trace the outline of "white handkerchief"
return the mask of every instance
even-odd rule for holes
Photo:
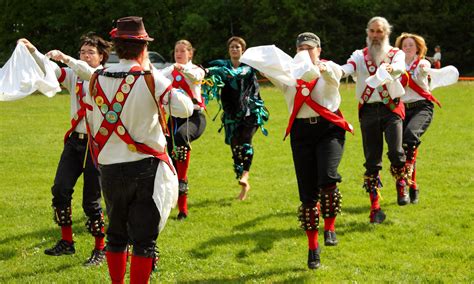
[[[393,79],[390,74],[386,71],[385,67],[386,63],[382,63],[374,75],[368,77],[365,82],[366,82],[368,86],[372,88],[376,88],[383,85],[388,83],[389,82],[393,81]]]
[[[440,69],[428,69],[428,75],[429,73],[431,79],[429,88],[432,90],[439,87],[447,86],[453,84],[457,82],[459,77],[459,73],[457,69],[455,67],[450,65],[451,66],[447,66]]]

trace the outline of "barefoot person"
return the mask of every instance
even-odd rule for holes
[[[181,89],[184,92],[191,98],[194,104],[194,110],[192,115],[188,118],[170,117],[168,124],[171,132],[168,138],[168,150],[171,155],[176,168],[179,182],[179,189],[178,206],[179,212],[177,218],[179,220],[185,219],[188,215],[188,210],[187,199],[189,190],[188,183],[188,171],[190,160],[191,146],[191,142],[197,140],[203,133],[206,127],[206,119],[204,113],[205,106],[204,101],[201,95],[201,82],[205,75],[205,73],[203,69],[193,64],[192,61],[194,50],[190,42],[186,40],[180,40],[175,43],[174,54],[175,64],[166,68],[161,71],[163,75],[172,81],[173,87]]]
[[[72,228],[72,217],[71,202],[75,184],[82,173],[84,181],[82,206],[87,217],[86,227],[95,238],[95,246],[90,257],[84,265],[97,265],[105,260],[104,243],[104,220],[101,205],[101,191],[98,172],[92,161],[90,154],[87,150],[87,134],[84,116],[85,110],[84,98],[87,92],[89,75],[96,69],[103,69],[102,65],[107,61],[111,45],[102,38],[92,34],[81,37],[80,50],[80,61],[68,56],[57,50],[51,51],[46,55],[56,60],[65,63],[69,67],[61,68],[55,64],[57,79],[69,92],[71,96],[71,125],[64,137],[64,148],[58,166],[52,189],[52,203],[55,221],[61,228],[61,239],[51,248],[44,250],[45,254],[56,256],[74,254],[75,250]],[[26,39],[20,39],[33,55],[38,64],[42,64],[43,55]]]
[[[219,75],[225,84],[221,92],[221,98],[223,109],[222,121],[225,132],[225,143],[231,146],[234,168],[238,182],[241,186],[241,191],[237,198],[241,200],[245,200],[250,187],[249,179],[251,166],[254,154],[254,148],[252,144],[252,138],[260,126],[266,136],[266,131],[263,127],[264,123],[268,120],[268,113],[260,96],[259,87],[255,70],[248,66],[239,62],[239,60],[246,48],[246,42],[240,37],[231,37],[227,42],[227,46],[230,57],[228,60],[216,60],[209,63],[211,67],[208,70],[210,74]]]

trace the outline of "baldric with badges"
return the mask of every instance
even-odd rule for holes
[[[403,120],[405,116],[405,109],[403,103],[399,99],[395,99],[395,100],[391,98],[386,85],[377,87],[377,90],[384,105],[393,112],[400,116]],[[376,73],[378,66],[377,68],[375,61],[371,57],[368,51],[367,47],[363,49],[364,60],[368,71],[370,75],[374,75]],[[374,92],[375,89],[367,85],[366,86],[361,96],[363,102],[359,102],[359,112],[365,103],[367,103]],[[392,48],[387,54],[386,58],[384,59],[384,63],[390,64],[392,61],[395,54],[400,50],[397,48]],[[352,62],[349,63],[353,64]]]
[[[407,86],[409,87],[418,94],[422,97],[430,101],[434,102],[440,107],[441,107],[441,103],[428,91],[425,90],[418,85],[412,78],[417,67],[419,65],[420,59],[416,59],[411,65],[408,69],[406,73],[404,73],[401,77],[401,82],[402,86],[406,87]]]
[[[93,157],[97,160],[100,152],[103,148],[114,131],[121,140],[127,144],[129,151],[134,152],[139,152],[151,155],[163,161],[174,171],[174,168],[171,166],[168,155],[164,152],[160,152],[143,143],[135,142],[120,119],[120,115],[134,85],[139,77],[143,76],[150,91],[153,97],[155,91],[153,77],[149,71],[144,71],[138,66],[133,66],[129,72],[124,72],[114,73],[108,72],[104,69],[96,71],[91,78],[89,87],[91,96],[104,118],[95,136],[92,135],[89,126],[87,129],[90,136],[94,138],[90,140],[90,147]],[[122,80],[118,88],[112,101],[109,101],[102,88],[98,80],[98,76],[103,76],[116,78]],[[160,125],[166,134],[167,129],[164,110],[161,103],[156,102],[154,96],[153,99],[157,105]],[[172,87],[171,84],[163,93],[169,92]]]

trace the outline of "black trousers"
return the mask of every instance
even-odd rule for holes
[[[84,180],[82,206],[85,213],[89,218],[96,219],[102,214],[101,202],[101,189],[99,179],[99,173],[92,161],[89,151],[87,151],[87,136],[80,140],[78,133],[73,132],[66,142],[57,168],[54,184],[51,189],[53,197],[52,201],[52,205],[60,210],[71,206],[71,202],[75,184],[82,173]],[[84,166],[84,158],[86,158],[85,168]]]
[[[244,122],[238,125],[236,129],[234,130],[230,145],[232,150],[237,146],[241,146],[245,144],[252,146],[252,139],[259,127],[251,123],[245,123],[245,119]],[[243,163],[243,171],[249,171],[252,163],[254,151],[252,147],[252,154],[247,155],[247,159],[241,160],[237,157],[235,155],[233,156],[234,164],[238,164]]]
[[[414,146],[418,147],[421,142],[420,137],[425,133],[432,121],[434,113],[434,106],[432,102],[428,100],[417,101],[415,107],[409,108],[406,109],[406,115],[405,119],[403,123],[403,144],[411,148]]]
[[[121,252],[125,251],[127,244],[133,245],[133,254],[146,257],[153,257],[159,230],[160,215],[153,199],[154,183],[157,167],[161,160],[154,158],[147,158],[139,161],[106,165],[100,165],[102,187],[106,204],[106,209],[109,220],[109,225],[107,229],[107,250],[117,252]]]
[[[189,148],[189,143],[199,138],[203,133],[206,127],[206,119],[203,111],[198,110],[194,110],[193,114],[188,118],[181,118],[173,117],[173,124],[172,126],[169,120],[168,125],[170,131],[173,131],[174,138],[174,142],[176,146],[188,146]],[[170,137],[168,137],[168,150],[171,154],[171,151],[170,147],[174,147],[172,141]],[[173,125],[174,129],[171,128]]]
[[[324,119],[320,118],[317,123],[311,124],[301,119],[295,119],[290,135],[291,141],[291,146],[298,185],[300,201],[304,204],[314,204],[318,199],[321,187],[343,181],[338,171],[338,167],[342,158],[345,140],[345,130]]]
[[[362,136],[365,161],[364,165],[366,169],[366,175],[376,175],[382,168],[383,141],[384,135],[388,148],[387,154],[392,166],[398,168],[404,166],[406,159],[402,146],[403,130],[403,121],[399,116],[391,111],[382,103],[375,103],[371,104],[364,104],[359,113],[359,118]]]

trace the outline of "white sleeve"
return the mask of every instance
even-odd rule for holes
[[[157,102],[161,102],[164,106],[165,111],[169,112],[169,114],[173,116],[182,118],[186,118],[192,115],[194,108],[192,100],[183,92],[181,90],[172,88],[170,90],[171,81],[165,77],[159,72],[153,72],[153,75],[155,83],[155,98]]]
[[[357,58],[361,52],[360,50],[355,50],[347,61],[347,63],[341,66],[340,66],[342,73],[343,71],[342,77],[345,78],[349,76],[349,75],[353,75],[356,71],[357,63]]]
[[[391,65],[393,69],[392,73],[391,74],[392,78],[395,79],[397,78],[406,71],[405,57],[405,53],[401,50],[397,52],[393,58]]]
[[[205,74],[204,70],[197,66],[194,65],[190,66],[183,66],[184,68],[182,72],[184,75],[186,77],[194,82],[199,82],[204,78]]]
[[[334,86],[338,88],[340,84],[340,80],[342,76],[342,72],[341,67],[337,64],[331,61],[330,61],[322,63],[326,66],[326,71],[321,73],[322,78],[323,77],[327,84]]]
[[[34,59],[41,69],[44,71],[45,69],[44,63],[45,59],[47,59],[45,55],[38,51],[38,49],[37,48],[33,54],[32,52],[32,55]],[[61,68],[54,62],[48,59],[50,63],[50,65],[53,69],[55,73],[57,78],[59,78],[61,75]]]
[[[90,66],[86,62],[69,57],[69,61],[67,64],[68,68],[69,67],[83,80],[89,81],[93,73],[94,73],[95,69]]]

